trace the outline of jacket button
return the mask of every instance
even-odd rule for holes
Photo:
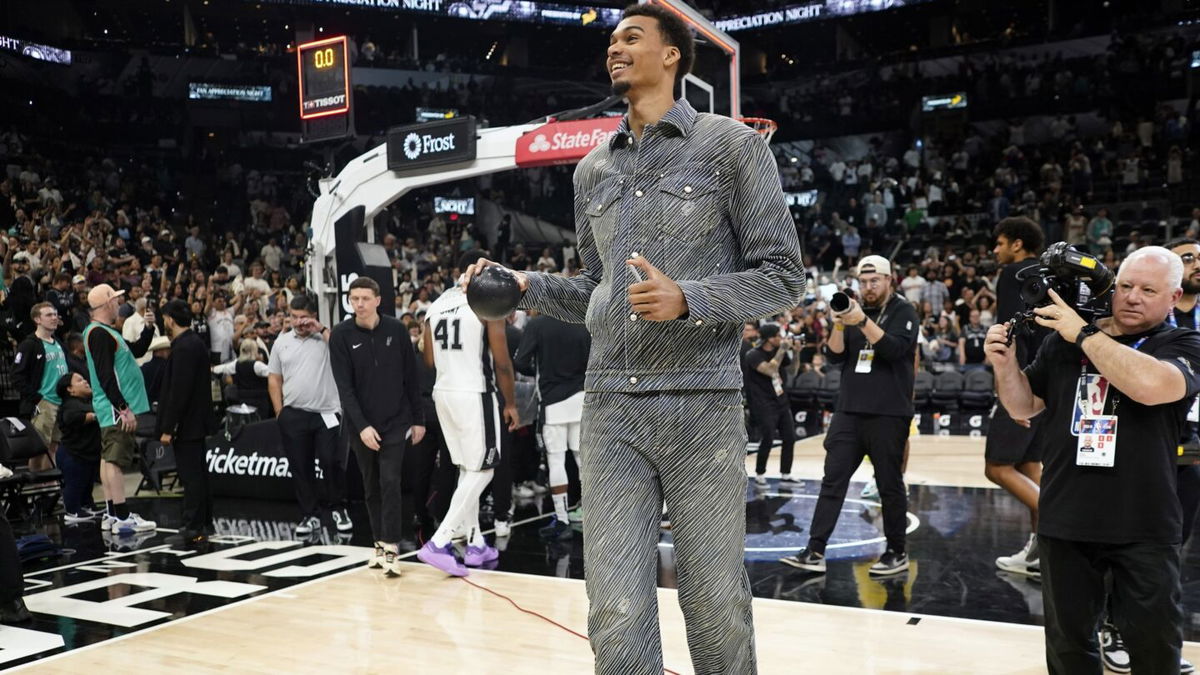
[[[637,190],[636,189],[635,194],[638,197],[642,197],[643,195],[643,191],[641,190]]]
[[[631,259],[635,259],[639,257],[639,252],[635,251],[631,253],[630,257]]]
[[[629,378],[630,385],[631,384],[635,384],[635,386],[638,382],[638,378],[635,376]]]
[[[691,193],[692,191],[692,187],[690,186],[685,186],[684,188],[684,192],[687,193]]]
[[[695,321],[695,325],[697,326],[701,326],[703,323],[703,321],[698,319],[698,320]]]
[[[632,321],[636,321],[638,317],[638,313],[631,313],[629,316],[629,320]]]

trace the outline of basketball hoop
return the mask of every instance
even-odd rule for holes
[[[749,126],[762,136],[765,141],[769,144],[774,134],[778,129],[778,124],[771,120],[763,118],[749,117],[740,117],[739,120]]]

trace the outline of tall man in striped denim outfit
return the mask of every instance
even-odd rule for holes
[[[590,637],[598,673],[661,673],[663,667],[656,601],[658,523],[664,499],[671,513],[681,605],[695,673],[752,673],[756,671],[749,582],[744,567],[746,473],[739,347],[743,322],[793,308],[803,295],[804,274],[799,243],[770,150],[749,128],[725,117],[701,114],[673,94],[695,56],[691,32],[671,13],[653,4],[630,7],[611,37],[607,63],[615,92],[628,96],[629,111],[611,141],[594,149],[575,172],[575,221],[584,270],[572,279],[539,273],[517,274],[525,295],[520,305],[568,322],[585,322],[592,336],[582,423],[582,484],[585,503],[605,505],[606,517],[584,520],[584,542]],[[466,271],[464,284],[487,263],[483,260]]]

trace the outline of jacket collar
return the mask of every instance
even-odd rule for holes
[[[676,130],[680,136],[687,136],[693,128],[698,114],[686,99],[677,99],[672,108],[653,126],[666,125]],[[628,113],[623,118],[609,144],[610,149],[627,147],[633,137],[629,124]]]

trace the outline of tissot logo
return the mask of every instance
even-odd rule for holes
[[[475,159],[475,122],[473,117],[463,117],[389,129],[387,147],[388,167],[392,170],[405,170],[427,166],[468,161]]]

